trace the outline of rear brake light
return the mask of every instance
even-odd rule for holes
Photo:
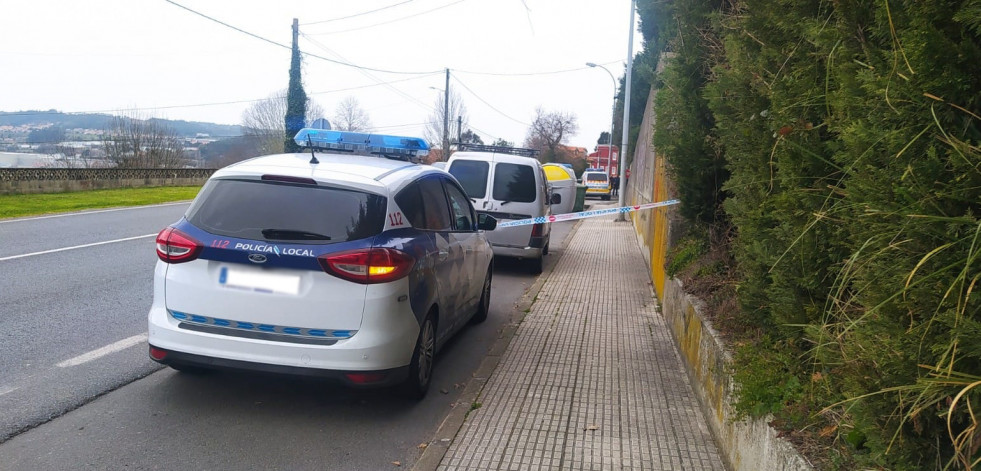
[[[323,255],[317,258],[324,271],[340,278],[362,284],[370,284],[394,281],[407,275],[416,261],[411,256],[398,250],[385,248],[373,248],[371,249],[357,250]]]
[[[150,345],[149,350],[149,354],[152,359],[157,360],[164,360],[167,356],[167,351]]]
[[[541,237],[543,234],[543,224],[534,224],[532,230],[531,237]]]
[[[196,259],[203,247],[201,243],[180,231],[171,227],[167,227],[159,233],[156,239],[156,251],[158,256],[162,261],[173,264],[187,262]]]
[[[295,183],[313,185],[317,185],[316,181],[312,178],[298,177],[277,175],[273,175],[265,174],[267,175],[262,175],[261,180],[266,181],[272,181],[290,183]]]
[[[380,382],[386,379],[386,375],[382,373],[346,373],[345,375],[350,382],[357,384],[367,384]]]

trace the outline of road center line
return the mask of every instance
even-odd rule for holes
[[[74,366],[77,366],[115,352],[122,350],[143,342],[147,341],[147,334],[143,333],[113,343],[62,362],[55,365],[62,368]]]
[[[150,234],[125,238],[86,244],[43,251],[36,252],[25,254],[4,257],[0,257],[0,261],[4,261],[22,258],[31,256],[40,255],[59,252],[83,248],[121,242],[146,238],[155,237],[157,233]]]

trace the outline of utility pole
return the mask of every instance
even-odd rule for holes
[[[458,147],[462,141],[462,116],[458,116],[458,131],[457,135],[458,139]]]
[[[625,92],[622,137],[619,161],[619,168],[618,175],[621,175],[618,191],[618,207],[624,207],[624,192],[625,178],[621,177],[627,173],[622,170],[625,166],[627,155],[630,104],[631,82],[631,77],[633,58],[633,34],[635,27],[634,19],[635,9],[635,0],[631,0],[631,5],[627,61],[627,65],[624,90]],[[626,221],[625,213],[621,212],[617,215],[616,221]]]
[[[446,68],[446,75],[444,93],[444,105],[443,128],[443,160],[448,162],[449,154],[449,143],[448,124],[449,102],[449,88],[450,72],[448,68]]]

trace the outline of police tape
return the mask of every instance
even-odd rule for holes
[[[668,206],[680,203],[680,200],[670,200],[662,202],[650,203],[640,205],[628,206],[563,214],[509,221],[504,222],[497,224],[496,228],[510,227],[553,222],[558,222],[575,220],[594,217],[611,214],[625,213],[642,210]]]

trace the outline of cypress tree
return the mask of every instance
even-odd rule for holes
[[[293,139],[297,132],[302,129],[305,123],[307,96],[303,88],[301,77],[301,58],[298,46],[298,19],[293,19],[293,35],[291,65],[289,72],[289,84],[287,94],[287,108],[285,118],[285,142],[284,149],[286,153],[297,152],[301,149]]]

